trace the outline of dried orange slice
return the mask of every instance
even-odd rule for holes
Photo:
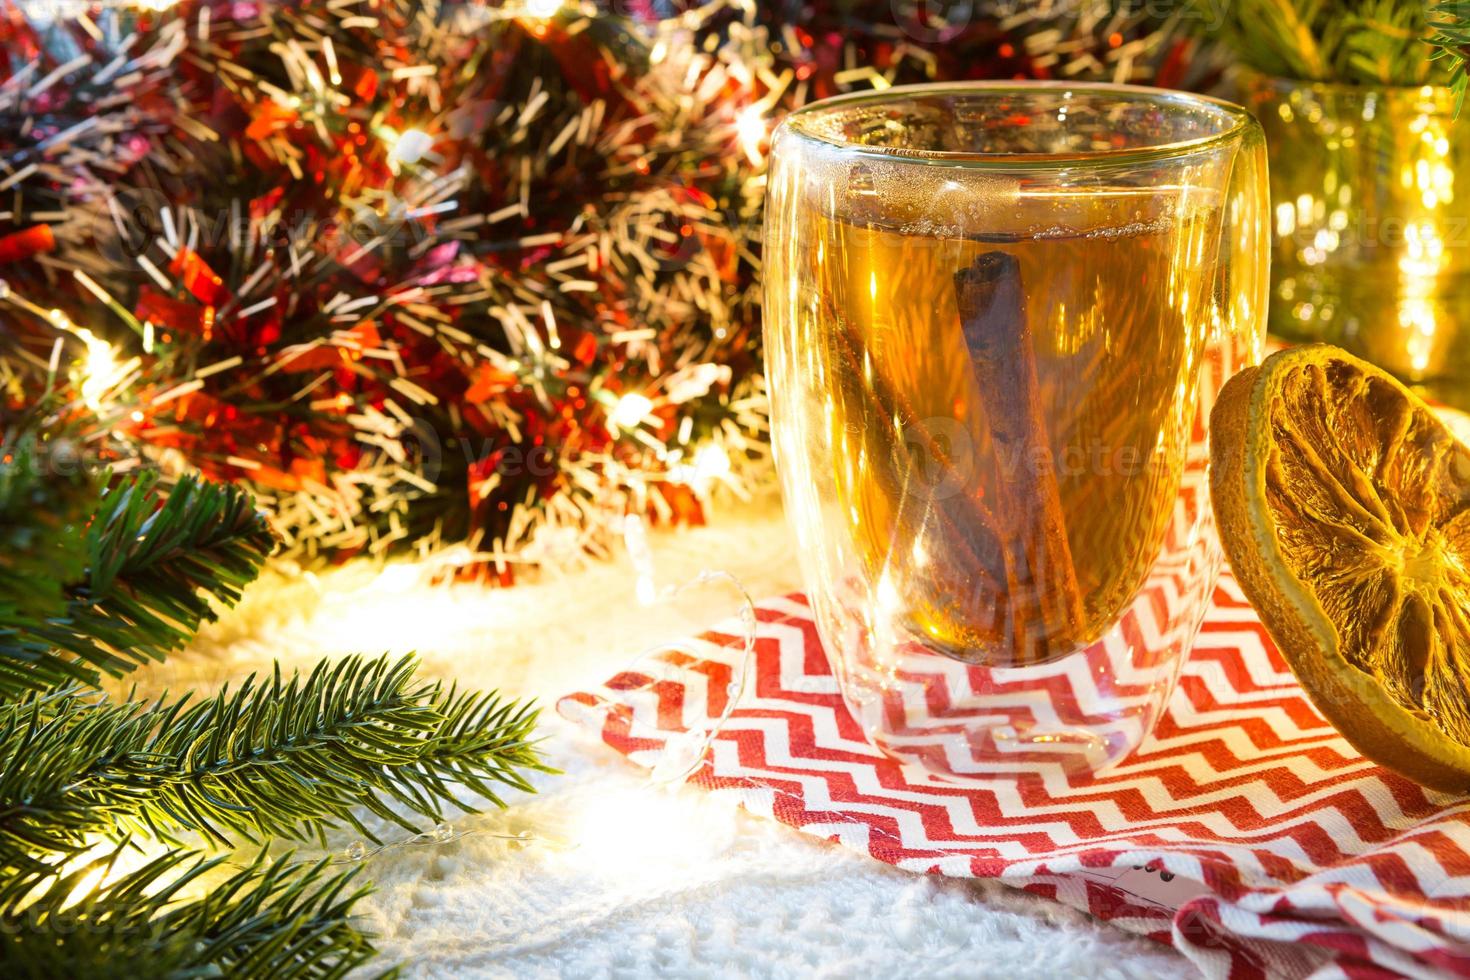
[[[1300,682],[1322,714],[1364,755],[1429,787],[1454,791],[1470,790],[1470,455],[1426,404],[1386,373],[1334,347],[1314,345],[1287,349],[1233,378],[1223,389],[1211,415],[1211,493],[1225,550],[1242,587]]]

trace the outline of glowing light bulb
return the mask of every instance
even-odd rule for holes
[[[608,418],[609,428],[630,429],[637,427],[648,415],[653,407],[653,402],[644,395],[637,393],[626,393],[619,398]]]
[[[668,476],[672,482],[687,485],[700,494],[707,493],[715,481],[723,479],[732,471],[731,459],[723,447],[714,443],[707,443],[694,452],[692,456],[671,466]]]
[[[409,128],[394,138],[390,155],[395,163],[413,165],[419,163],[432,148],[434,141],[430,135],[416,128]]]
[[[63,905],[62,909],[71,909],[94,896],[98,891],[119,881],[128,875],[141,869],[164,853],[165,848],[154,841],[134,839],[128,847],[121,847],[101,834],[87,834],[84,849],[62,862],[60,876],[76,875]]]
[[[900,609],[902,602],[897,590],[888,574],[885,573],[880,579],[877,589],[877,602],[881,610],[888,614]]]
[[[693,466],[696,479],[707,481],[729,474],[731,470],[731,463],[727,452],[721,445],[710,443],[701,447],[694,456]]]
[[[563,5],[563,0],[527,0],[525,9],[530,16],[542,19],[549,19],[555,16],[561,9]]]
[[[93,410],[99,409],[107,392],[121,381],[126,372],[122,365],[117,361],[114,350],[109,344],[82,328],[78,328],[78,334],[87,346],[87,358],[84,369],[86,375],[81,387],[81,393],[84,403]]]
[[[736,827],[733,817],[735,810],[726,808],[723,812],[696,797],[644,787],[610,788],[568,824],[568,837],[574,848],[569,855],[586,872],[615,879],[636,875],[641,883],[681,880],[694,868],[702,867],[731,845]]]
[[[48,315],[53,325],[74,335],[84,343],[87,353],[82,367],[83,379],[80,390],[84,404],[94,411],[101,407],[105,395],[127,375],[128,366],[118,362],[113,347],[87,329],[76,325],[60,309],[52,309]]]
[[[762,144],[767,135],[766,121],[762,112],[758,106],[753,105],[741,110],[736,119],[736,131],[739,142],[746,155],[754,165],[760,165],[762,161]]]
[[[639,603],[645,606],[651,605],[657,600],[658,594],[656,584],[655,564],[651,548],[648,541],[646,524],[640,515],[634,513],[623,516],[623,535],[630,562],[634,568],[636,581],[635,590]]]

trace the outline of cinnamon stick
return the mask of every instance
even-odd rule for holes
[[[1017,666],[1038,663],[1069,652],[1083,634],[1084,614],[1066,530],[1040,398],[1031,333],[1027,322],[1019,262],[1013,255],[996,249],[979,255],[969,267],[954,274],[954,282],[962,332],[970,354],[997,461],[998,478],[994,528],[1002,544],[1011,618],[1008,634]]]
[[[987,560],[986,548],[971,539],[977,532],[994,527],[996,521],[982,499],[966,496],[958,502],[969,512],[959,519],[941,507],[934,516],[945,528],[948,542],[960,552],[960,564],[965,571],[978,577],[988,586],[999,587],[1003,576],[999,560]],[[866,390],[878,407],[877,416],[883,419],[898,419],[904,435],[911,435],[919,443],[925,458],[935,462],[943,472],[942,479],[960,485],[964,480],[956,472],[948,451],[939,446],[902,390],[888,381],[876,368],[866,384]],[[849,377],[864,378],[866,374],[861,353],[861,343],[845,319],[827,306],[825,311],[832,328],[833,347],[843,359],[845,370]],[[906,459],[902,465],[895,463],[894,469],[908,471],[913,467]],[[908,533],[915,533],[917,529],[906,529]],[[989,558],[998,559],[993,552]]]
[[[875,454],[874,466],[885,466],[886,489],[899,503],[892,533],[908,539],[920,533],[925,522],[934,521],[945,552],[929,569],[913,569],[920,591],[952,598],[955,618],[962,620],[975,639],[960,646],[946,639],[932,638],[928,631],[910,622],[911,639],[941,654],[970,663],[988,662],[995,646],[1004,642],[1007,618],[1004,563],[999,542],[992,530],[997,520],[980,497],[966,493],[938,500],[921,488],[910,491],[908,481],[914,477],[914,462],[900,441],[894,440],[888,453]],[[950,451],[940,446],[903,390],[888,379],[879,365],[865,363],[862,338],[846,318],[838,312],[830,297],[822,295],[822,312],[843,377],[862,380],[864,396],[874,400],[876,420],[898,420],[899,429],[918,443],[924,458],[939,465],[941,480],[960,487],[967,481],[955,470]]]

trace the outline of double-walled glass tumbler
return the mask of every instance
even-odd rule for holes
[[[1221,559],[1205,483],[1208,410],[1225,379],[1261,356],[1268,285],[1267,175],[1259,126],[1242,109],[1202,97],[1134,87],[1003,82],[902,88],[820,102],[790,115],[775,135],[765,226],[765,330],[777,462],[812,604],[846,702],[876,745],[946,776],[1095,771],[1129,754],[1156,721],[1207,606]]]

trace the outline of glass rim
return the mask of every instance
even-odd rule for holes
[[[822,146],[894,162],[1002,170],[1030,169],[1120,164],[1181,157],[1237,140],[1259,122],[1246,108],[1227,100],[1178,90],[1128,84],[1100,82],[1075,83],[1055,80],[977,80],[912,84],[827,97],[792,111],[781,123],[776,133],[788,132],[801,139]],[[905,97],[941,94],[1028,92],[1058,91],[1082,94],[1122,96],[1163,106],[1185,106],[1220,113],[1228,123],[1217,132],[1148,146],[1055,153],[1032,153],[1008,151],[899,149],[861,144],[821,134],[802,122],[840,107],[901,101]]]

